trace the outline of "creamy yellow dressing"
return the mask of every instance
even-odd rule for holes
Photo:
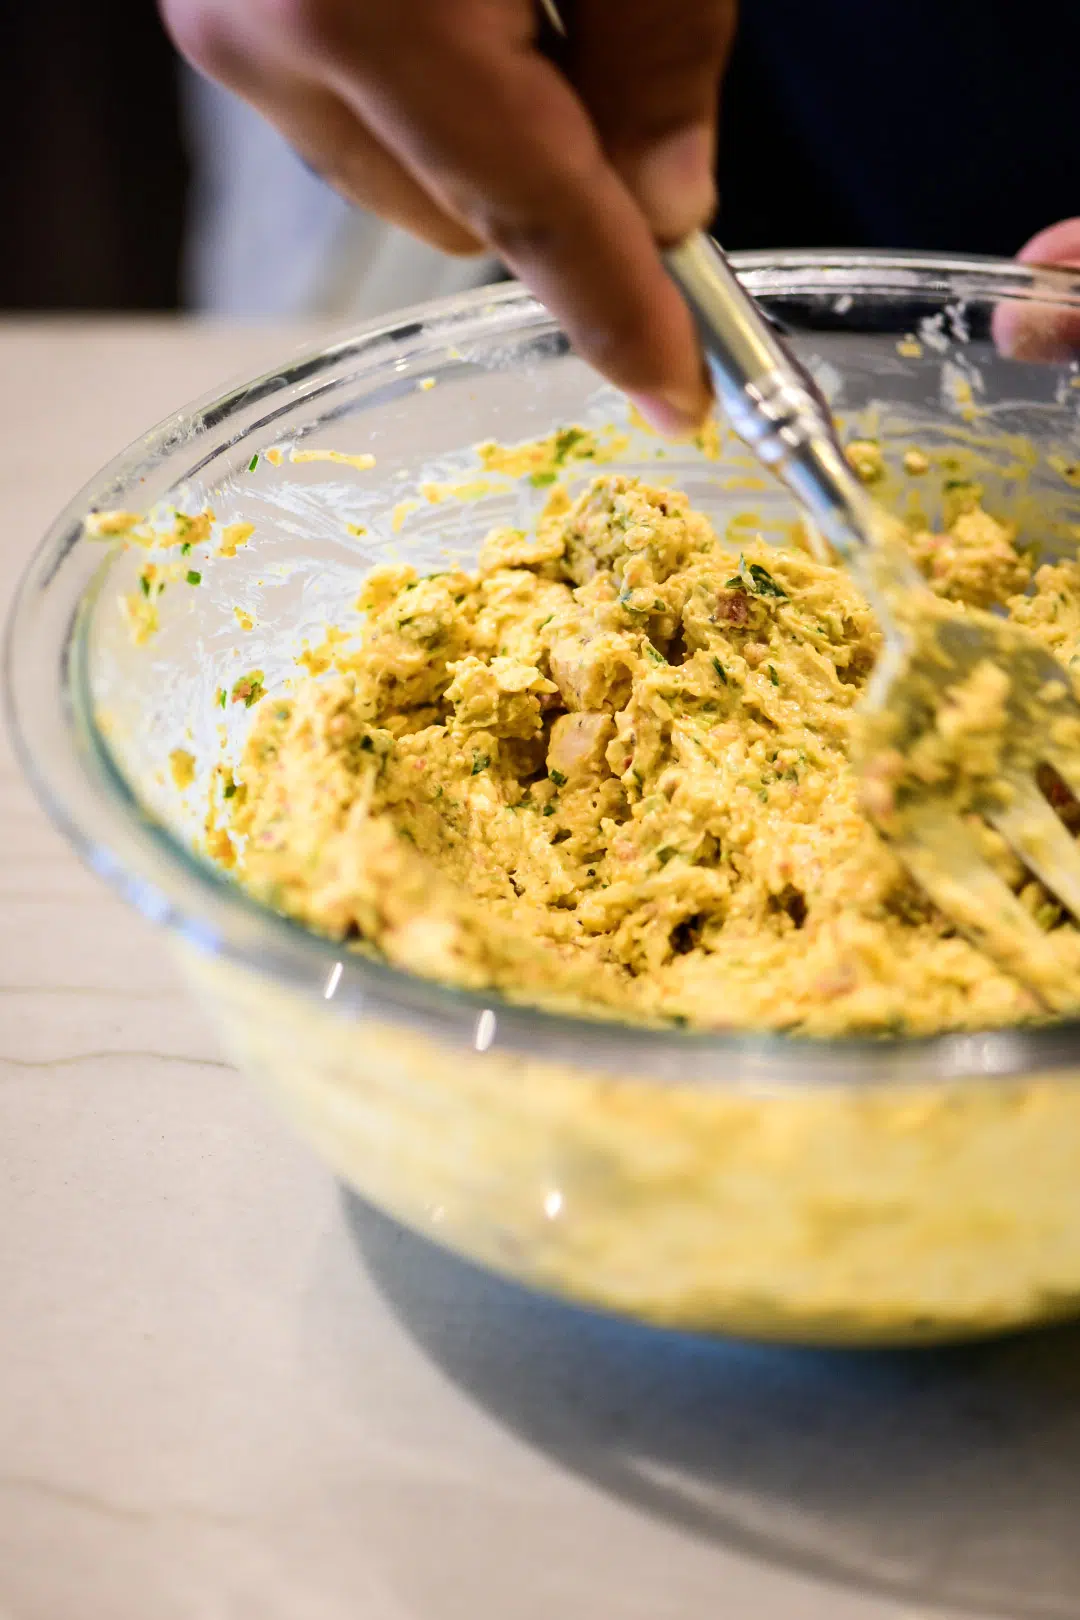
[[[367,616],[358,642],[337,632],[287,696],[263,698],[227,803],[229,839],[216,827],[216,849],[253,893],[320,932],[373,947],[399,966],[455,984],[634,1019],[676,1020],[699,1028],[918,1033],[1025,1021],[1037,1012],[1029,992],[965,940],[920,894],[866,820],[849,754],[853,712],[880,645],[869,606],[843,570],[750,537],[741,553],[724,544],[681,494],[615,474],[601,476],[574,502],[556,485],[534,533],[503,529],[488,536],[477,569],[419,578],[410,567],[380,568],[367,578],[358,604]],[[955,502],[946,533],[914,532],[909,549],[938,596],[955,607],[1004,607],[1067,664],[1080,646],[1080,566],[1069,561],[1032,573],[1009,528],[980,509],[970,493]],[[972,834],[1071,958],[1080,936],[985,826],[973,822]]]

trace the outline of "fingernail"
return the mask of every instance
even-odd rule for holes
[[[668,437],[686,439],[700,430],[708,410],[708,399],[699,397],[692,400],[673,392],[669,394],[632,393],[628,396],[640,414],[654,429]]]
[[[713,170],[713,133],[707,125],[689,125],[659,140],[643,152],[636,162],[631,180],[632,188],[654,232],[661,241],[674,242],[710,220],[715,208],[715,188]]]

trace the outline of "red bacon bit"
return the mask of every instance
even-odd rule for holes
[[[1060,809],[1072,803],[1073,797],[1070,791],[1060,779],[1050,778],[1044,782],[1044,792],[1050,804],[1055,808]]]
[[[713,616],[714,620],[732,624],[736,626],[744,626],[750,619],[750,603],[748,595],[743,591],[722,592],[718,597],[717,606]]]

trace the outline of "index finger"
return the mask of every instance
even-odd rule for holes
[[[451,7],[419,0],[411,15],[412,49],[402,52],[397,31],[371,26],[371,8],[335,8],[333,36],[322,40],[324,69],[339,92],[449,214],[493,247],[558,317],[579,353],[630,394],[658,427],[682,433],[701,424],[711,397],[691,317],[664,269],[645,216],[607,159],[584,106],[562,74],[535,49],[531,6],[476,0]]]

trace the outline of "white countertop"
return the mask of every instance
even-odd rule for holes
[[[905,1620],[939,1614],[1063,1620],[1080,1618],[1080,1330],[938,1355],[840,1357],[681,1342],[547,1304],[480,1275],[391,1227],[349,1196],[218,1054],[212,1033],[182,990],[160,939],[89,876],[45,821],[0,742],[0,1620]],[[0,601],[43,527],[73,489],[152,420],[218,381],[280,358],[299,338],[294,332],[134,322],[0,324]]]

